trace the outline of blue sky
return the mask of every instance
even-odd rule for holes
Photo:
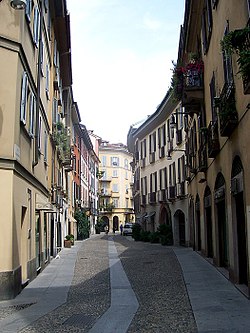
[[[144,119],[155,111],[169,88],[171,77],[172,60],[176,61],[178,49],[180,26],[183,22],[184,0],[76,0],[67,0],[71,23],[71,35],[74,99],[78,104],[82,120],[87,129],[92,130],[103,139],[113,143],[121,142],[126,144],[126,138],[130,125]]]

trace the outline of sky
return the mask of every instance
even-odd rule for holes
[[[127,136],[130,126],[146,119],[148,115],[153,114],[163,99],[170,85],[173,67],[172,61],[177,61],[180,27],[183,22],[184,0],[67,0],[67,5],[70,16],[73,83],[73,93],[75,102],[77,102],[81,116],[81,120],[88,130],[93,130],[96,135],[111,143],[127,143]]]

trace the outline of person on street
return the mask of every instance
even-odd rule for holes
[[[120,224],[120,228],[121,236],[123,233],[123,226],[124,225]]]

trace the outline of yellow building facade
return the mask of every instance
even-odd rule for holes
[[[99,218],[108,226],[110,231],[119,229],[120,224],[124,224],[126,222],[134,222],[134,211],[132,190],[131,186],[133,183],[133,175],[131,165],[133,158],[132,154],[128,152],[127,147],[122,144],[110,144],[106,142],[102,142],[99,148],[99,159],[100,161],[99,170],[102,175],[99,184]]]

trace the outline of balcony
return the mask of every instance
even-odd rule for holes
[[[207,134],[208,155],[209,158],[215,158],[218,153],[219,153],[220,149],[219,137],[218,132],[218,122],[213,122],[211,121],[208,127]]]
[[[199,112],[200,110],[200,104],[204,97],[203,71],[203,63],[202,61],[198,61],[196,62],[190,63],[184,68],[183,79],[183,87],[182,104],[186,109],[187,112]]]
[[[155,204],[156,202],[156,192],[150,192],[152,193],[148,193],[148,200],[149,204]]]
[[[238,123],[238,116],[236,108],[235,99],[235,92],[234,85],[232,84],[225,84],[223,88],[222,92],[218,100],[217,101],[216,106],[218,107],[218,111],[220,123],[220,135],[223,137],[228,137],[231,135]]]
[[[198,170],[199,172],[203,172],[207,170],[207,156],[206,145],[204,144],[202,144],[199,149],[198,154]]]

